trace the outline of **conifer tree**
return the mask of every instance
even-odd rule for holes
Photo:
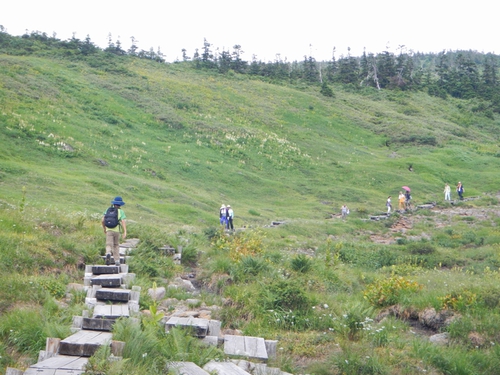
[[[355,58],[350,55],[350,47],[348,47],[348,53],[347,57],[341,57],[338,62],[338,75],[337,75],[339,83],[350,84],[358,84],[359,66],[358,62]]]
[[[338,67],[337,66],[337,62],[335,56],[336,49],[334,46],[332,54],[332,59],[328,61],[326,69],[326,78],[328,82],[334,82]]]
[[[240,45],[234,45],[233,47],[233,51],[231,55],[232,59],[231,68],[235,71],[239,73],[244,73],[245,69],[247,63],[241,59],[241,55],[244,53],[242,50]]]

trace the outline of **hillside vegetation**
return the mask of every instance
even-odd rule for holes
[[[275,365],[293,373],[328,374],[416,374],[425,371],[437,374],[491,374],[500,362],[499,341],[500,293],[498,272],[500,243],[498,204],[500,119],[496,113],[478,110],[483,100],[431,96],[421,91],[383,90],[330,83],[334,96],[321,94],[321,86],[300,80],[273,81],[230,71],[223,75],[190,62],[168,64],[100,51],[81,59],[60,50],[13,54],[12,45],[0,55],[0,285],[0,366],[28,365],[45,345],[45,336],[63,337],[83,305],[81,296],[65,297],[65,284],[82,281],[81,265],[99,261],[105,246],[99,219],[112,198],[120,194],[126,202],[129,236],[141,238],[140,256],[132,268],[145,290],[155,282],[166,285],[172,276],[194,270],[204,288],[202,297],[207,305],[225,302],[219,313],[224,326],[279,341],[282,348]],[[432,308],[454,317],[453,324],[428,328],[432,333],[447,332],[451,338],[446,347],[429,344],[426,334],[414,335],[409,321]],[[422,210],[396,214],[380,222],[369,221],[369,215],[384,213],[387,196],[392,195],[394,207],[402,185],[410,185],[415,205],[436,202],[438,211]],[[218,207],[228,203],[235,209],[237,234],[228,236],[218,229]],[[477,199],[452,205],[443,201],[444,183],[454,184],[462,180],[467,196]],[[182,266],[177,266],[154,251],[166,243],[186,247]],[[107,373],[163,373],[151,368],[150,358],[140,359],[139,348],[129,368]],[[352,210],[346,222],[338,218],[343,203]],[[157,364],[170,359],[157,352]],[[392,305],[383,321],[378,314]],[[270,229],[273,220],[285,223]],[[145,294],[142,308],[151,302]],[[198,362],[208,359],[200,354]]]

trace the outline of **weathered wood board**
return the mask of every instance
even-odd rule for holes
[[[168,370],[170,370],[174,371],[176,375],[210,375],[209,373],[198,366],[192,362],[173,362],[168,365]]]
[[[83,318],[82,326],[81,328],[85,330],[109,331],[113,330],[112,329],[112,325],[115,323],[115,319],[92,318],[91,318]]]
[[[128,302],[130,295],[130,290],[126,289],[104,288],[96,290],[96,300],[107,301]]]
[[[120,273],[120,267],[114,265],[110,266],[102,265],[93,265],[91,269],[93,275],[112,274],[116,274]]]
[[[240,356],[257,359],[265,361],[269,360],[266,348],[265,341],[263,338],[246,336],[225,335],[224,340],[224,351],[226,355]]]
[[[112,334],[109,332],[103,332],[86,330],[82,330],[68,337],[60,342],[59,353],[63,355],[76,356],[82,356],[87,357],[93,355],[96,350],[102,345],[109,345],[112,339]]]
[[[85,371],[82,370],[88,361],[88,358],[81,357],[77,356],[76,357],[72,356],[59,355],[40,362],[36,363],[24,372],[25,375],[52,375],[75,374],[81,374]]]
[[[206,371],[210,372],[210,373],[214,372],[220,375],[251,375],[235,364],[231,362],[220,362],[210,361],[202,368]]]
[[[112,304],[110,305],[97,305],[94,307],[93,318],[113,319],[117,319],[121,317],[130,317],[128,304]]]
[[[122,276],[118,274],[119,275],[101,275],[95,276],[90,279],[91,285],[99,285],[103,287],[120,287],[120,286],[122,282]]]
[[[209,322],[207,319],[203,319],[190,317],[171,317],[166,323],[166,331],[173,327],[177,327],[188,328],[193,329],[195,335],[201,338],[206,336],[208,331],[209,326]]]

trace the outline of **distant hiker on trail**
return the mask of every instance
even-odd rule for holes
[[[411,200],[412,198],[409,190],[408,189],[405,193],[405,206],[406,210],[410,209],[411,207]]]
[[[342,218],[344,221],[349,213],[349,211],[348,207],[344,204],[341,209]]]
[[[391,197],[390,195],[387,199],[386,203],[387,209],[387,214],[390,214],[392,207],[391,201]]]
[[[120,239],[120,232],[122,229],[122,240],[126,239],[127,232],[126,227],[126,217],[124,212],[121,208],[125,203],[119,195],[111,201],[111,206],[105,212],[102,219],[102,226],[106,235],[106,265],[111,265],[111,255],[113,256],[114,264],[118,266],[120,265],[119,243]]]
[[[234,231],[233,221],[234,217],[234,212],[230,205],[227,205],[227,229],[230,230]]]
[[[458,182],[458,184],[456,190],[460,198],[460,200],[464,200],[463,199],[464,188],[461,182]]]
[[[445,186],[444,191],[443,191],[445,195],[445,202],[446,200],[450,201],[451,199],[451,189],[448,183],[446,183]]]
[[[223,203],[220,209],[220,224],[224,226],[225,228],[227,225],[227,210],[225,205]]]
[[[405,196],[402,191],[399,192],[398,201],[398,208],[399,210],[403,210],[404,209],[405,201]]]

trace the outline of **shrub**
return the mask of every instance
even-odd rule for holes
[[[255,276],[267,269],[267,265],[263,259],[258,258],[250,256],[249,256],[242,258],[239,267],[244,274]]]
[[[298,313],[304,313],[312,306],[312,302],[303,287],[303,284],[297,280],[278,280],[267,286],[263,289],[264,304],[265,308],[273,310],[275,309],[290,310],[295,311]]]
[[[59,299],[64,297],[66,292],[66,282],[59,279],[56,279],[50,276],[48,277],[41,277],[37,278],[37,283],[52,296]]]
[[[299,254],[291,260],[291,267],[294,271],[303,273],[307,273],[312,267],[312,261],[310,258],[303,254]]]
[[[449,309],[458,311],[462,312],[476,304],[477,300],[477,295],[468,290],[464,290],[460,292],[454,292],[450,293],[443,297],[438,297],[438,299],[441,303],[443,309]]]
[[[134,256],[129,260],[130,267],[134,272],[144,276],[155,277],[162,277],[167,278],[172,276],[176,267],[173,262],[172,257],[160,255],[152,246],[144,246],[138,247],[134,252]]]
[[[244,257],[257,255],[263,253],[263,242],[262,244],[263,237],[260,231],[257,230],[253,231],[245,231],[229,237],[225,232],[223,228],[220,228],[212,239],[212,249],[218,253],[223,252],[228,252],[230,259],[235,262],[239,262]]]
[[[410,281],[401,276],[394,276],[389,278],[377,281],[367,286],[366,290],[364,292],[364,298],[369,301],[372,305],[379,306],[389,306],[398,303],[400,297],[404,294],[419,292],[424,286],[416,282]]]
[[[435,247],[430,243],[427,241],[422,241],[418,242],[412,242],[407,245],[407,249],[409,250],[411,254],[418,255],[432,254],[436,251]]]
[[[220,229],[220,228],[212,226],[208,227],[203,230],[204,235],[210,240],[213,240],[217,235]]]

